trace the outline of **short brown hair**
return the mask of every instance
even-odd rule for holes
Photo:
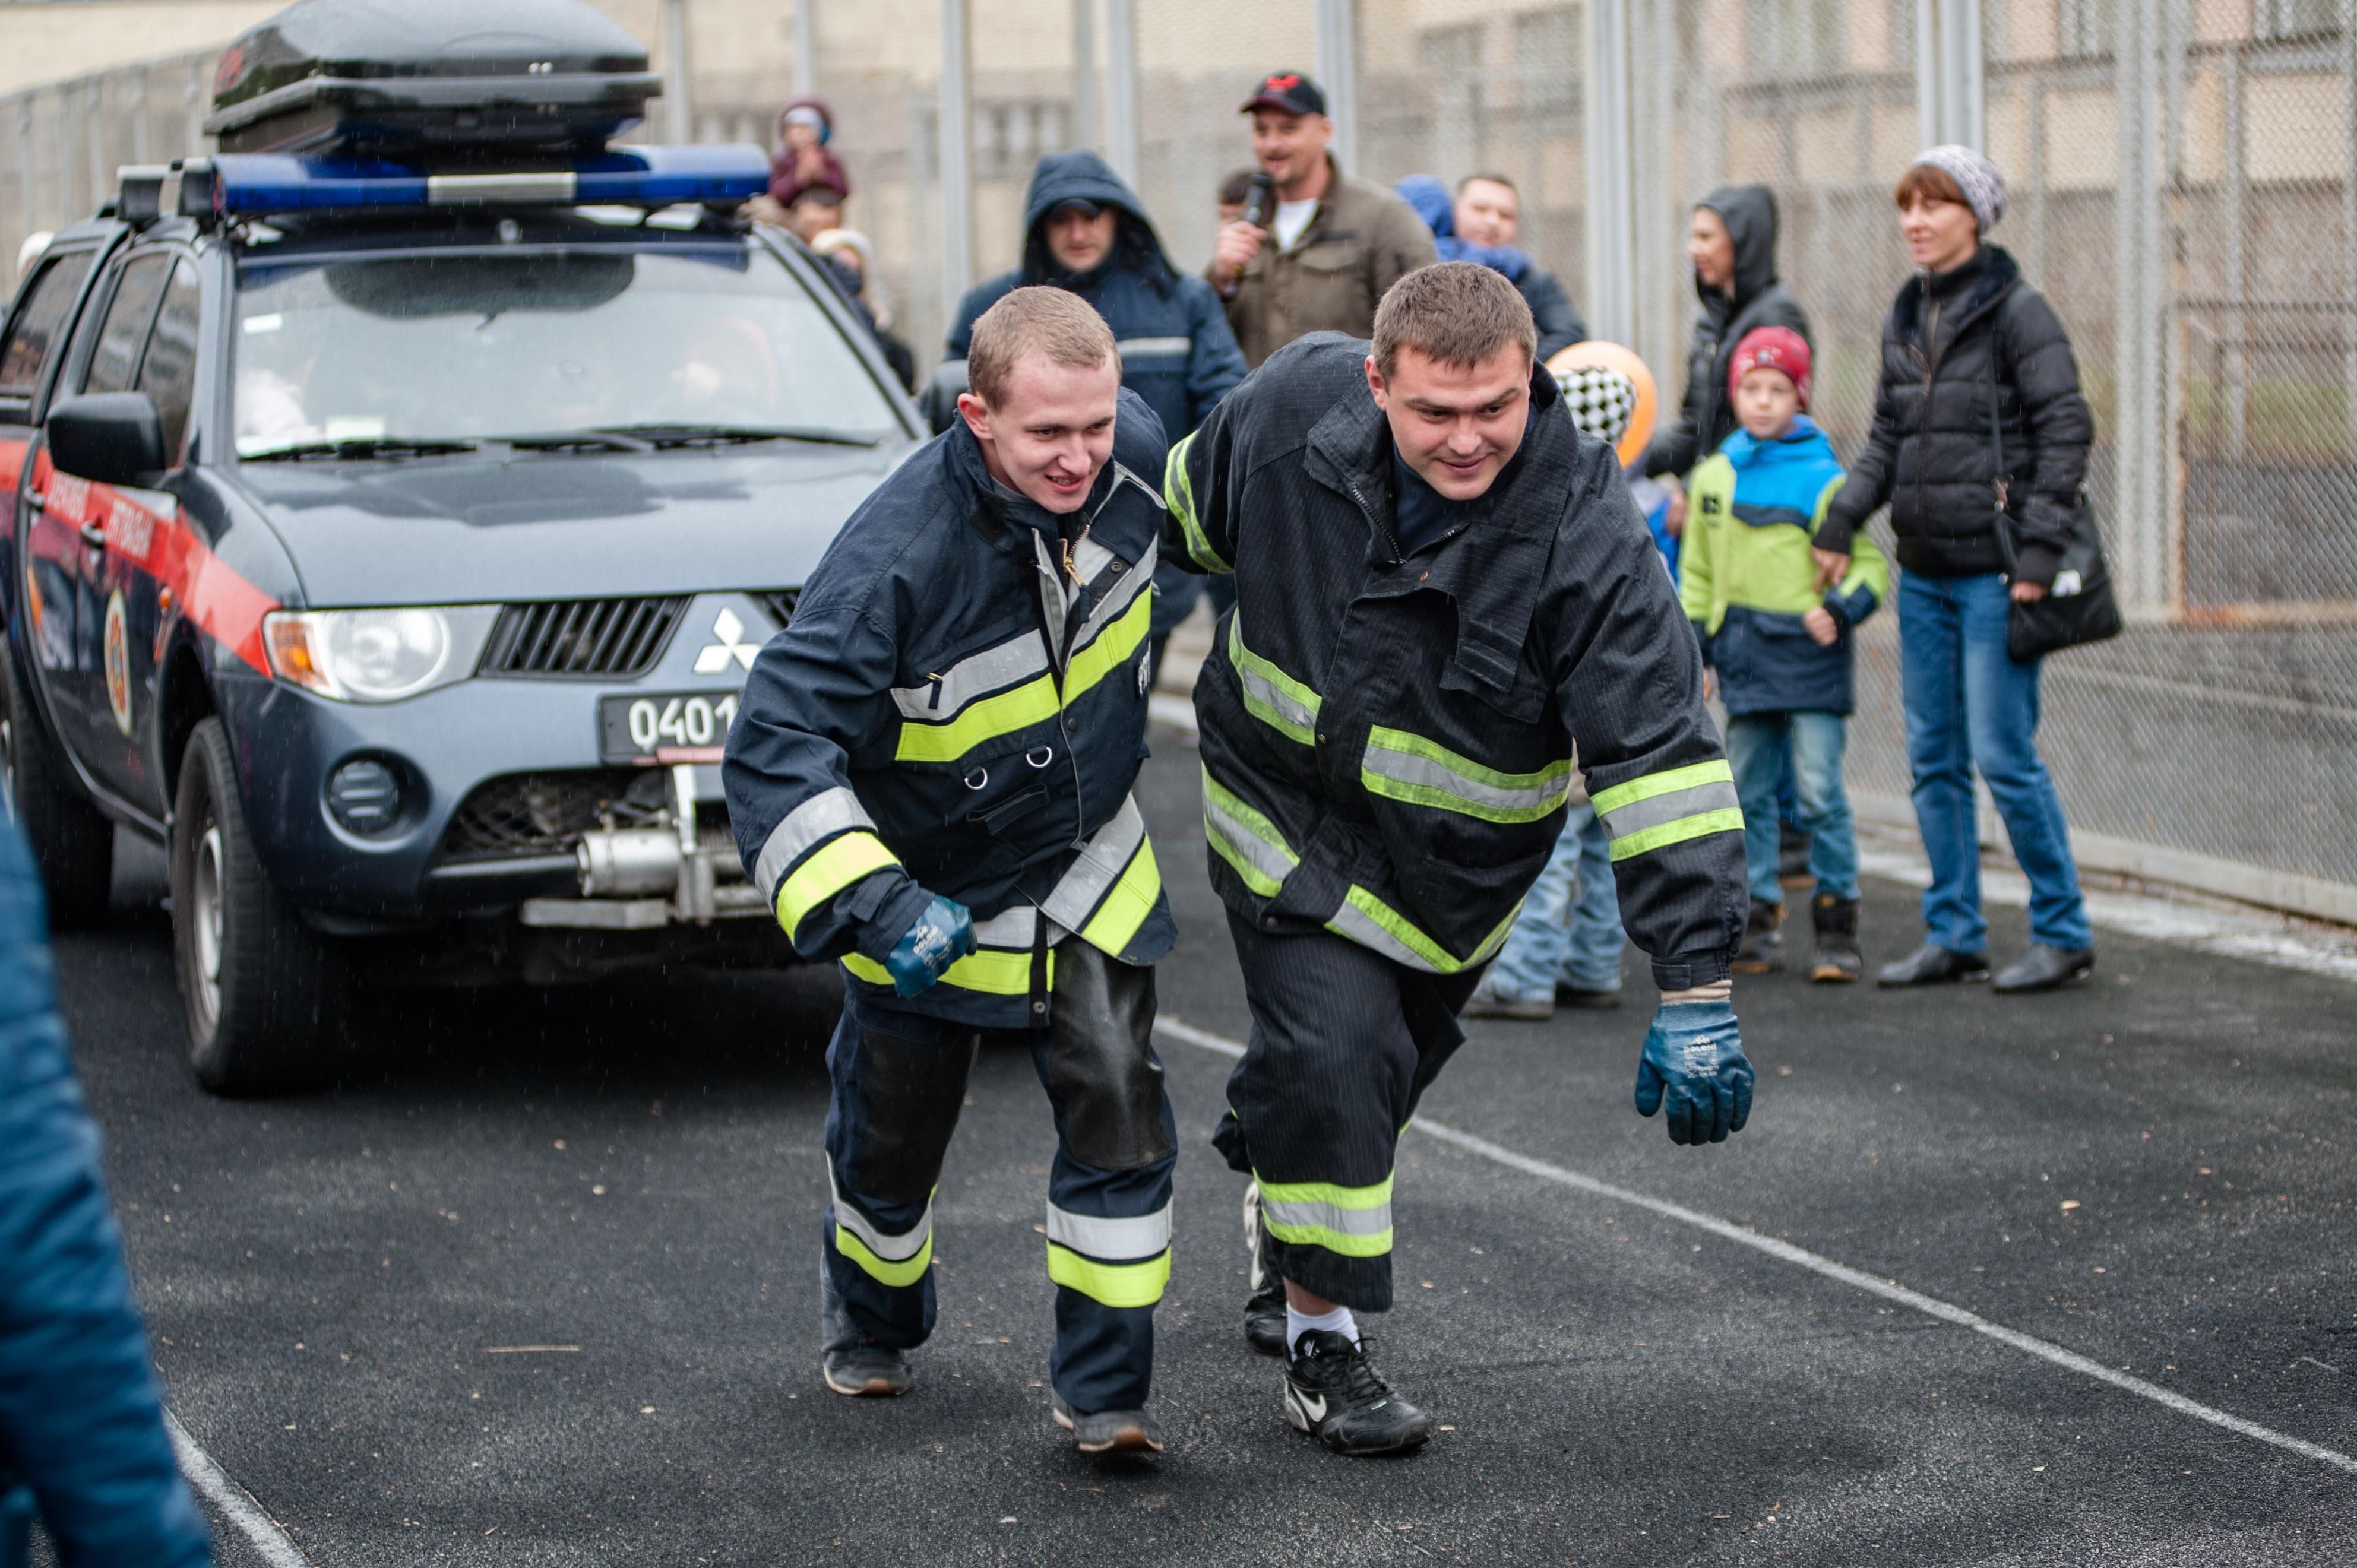
[[[980,316],[972,328],[967,366],[969,387],[985,404],[997,405],[1003,397],[1018,360],[1042,355],[1055,364],[1089,369],[1118,356],[1113,333],[1097,311],[1072,293],[1053,286],[1039,285],[1015,288]]]
[[[1519,197],[1519,188],[1512,180],[1503,174],[1495,172],[1476,172],[1463,177],[1458,183],[1455,188],[1457,194],[1461,195],[1470,184],[1480,182],[1499,185]]]
[[[1894,204],[1902,210],[1920,199],[1969,206],[1967,199],[1953,178],[1946,171],[1932,165],[1918,163],[1904,172],[1894,189]]]
[[[1388,380],[1394,373],[1400,349],[1412,346],[1440,363],[1469,367],[1517,343],[1529,361],[1535,360],[1536,332],[1532,312],[1516,287],[1499,272],[1473,263],[1451,262],[1425,266],[1403,276],[1382,296],[1373,323],[1373,354],[1379,372]]]

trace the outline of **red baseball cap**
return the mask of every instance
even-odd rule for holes
[[[1744,374],[1751,369],[1769,368],[1781,371],[1793,382],[1801,406],[1806,409],[1810,396],[1811,350],[1805,339],[1791,328],[1780,326],[1754,328],[1740,339],[1728,366],[1727,392],[1732,401]]]
[[[1240,112],[1248,113],[1263,107],[1293,115],[1323,114],[1327,113],[1327,102],[1321,89],[1305,73],[1289,70],[1270,73],[1261,81]]]

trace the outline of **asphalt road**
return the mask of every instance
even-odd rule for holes
[[[938,1199],[943,1324],[906,1400],[855,1402],[827,1394],[813,1368],[828,989],[823,976],[676,980],[557,993],[387,996],[369,1010],[364,1064],[334,1093],[266,1103],[208,1100],[185,1072],[164,918],[135,908],[107,929],[59,941],[59,979],[160,1365],[186,1429],[317,1563],[2343,1563],[2357,1560],[2357,1478],[1683,1223],[1412,1132],[1401,1146],[1398,1311],[1375,1325],[1378,1364],[1445,1424],[1430,1449],[1405,1462],[1331,1458],[1283,1423],[1273,1368],[1242,1342],[1238,1183],[1205,1147],[1230,1062],[1199,1045],[1164,1043],[1185,1152],[1157,1399],[1174,1447],[1150,1462],[1082,1459],[1047,1419],[1049,1314],[1039,1234],[1051,1127],[1027,1058],[999,1052],[982,1060]],[[1742,983],[1737,998],[1761,1085],[1750,1128],[1719,1149],[1679,1150],[1629,1104],[1651,988],[1632,961],[1628,1007],[1539,1025],[1482,1023],[1426,1103],[1430,1117],[1521,1155],[1751,1227],[2296,1438],[2357,1454],[2357,995],[2344,983],[2102,934],[2097,981],[2051,999],[1824,990],[1786,976]],[[1183,935],[1159,982],[1165,1015],[1237,1039],[1247,1021],[1227,937],[1204,878],[1192,752],[1161,731],[1142,787]],[[1912,946],[1911,894],[1871,885],[1864,936],[1870,961]],[[2018,912],[1996,910],[1999,953],[2024,940]],[[262,1561],[224,1529],[223,1563]]]

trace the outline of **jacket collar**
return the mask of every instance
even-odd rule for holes
[[[1792,427],[1781,435],[1762,442],[1739,427],[1724,441],[1720,450],[1738,469],[1758,462],[1775,462],[1803,455],[1821,446],[1829,446],[1820,428],[1806,413],[1796,415]]]
[[[1943,304],[1943,317],[1953,322],[1943,332],[1944,340],[1952,343],[1972,322],[1990,311],[2021,277],[2019,264],[2003,247],[1984,243],[1976,259],[1980,268],[1961,300]],[[1925,301],[1935,286],[1926,274],[1919,274],[1903,285],[1893,306],[1893,324],[1903,341],[1918,340],[1925,311]]]

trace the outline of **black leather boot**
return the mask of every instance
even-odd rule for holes
[[[1877,985],[1887,988],[1905,987],[1964,981],[1985,980],[1990,977],[1986,953],[1959,953],[1927,941],[1906,959],[1882,967],[1878,972]]]
[[[1856,939],[1859,901],[1855,898],[1841,898],[1830,893],[1819,893],[1811,902],[1815,940],[1815,957],[1808,978],[1813,983],[1855,983],[1862,972],[1862,956]]]
[[[1781,969],[1783,962],[1782,938],[1780,928],[1785,914],[1784,905],[1755,899],[1751,903],[1742,944],[1729,968],[1739,973],[1769,973]]]

